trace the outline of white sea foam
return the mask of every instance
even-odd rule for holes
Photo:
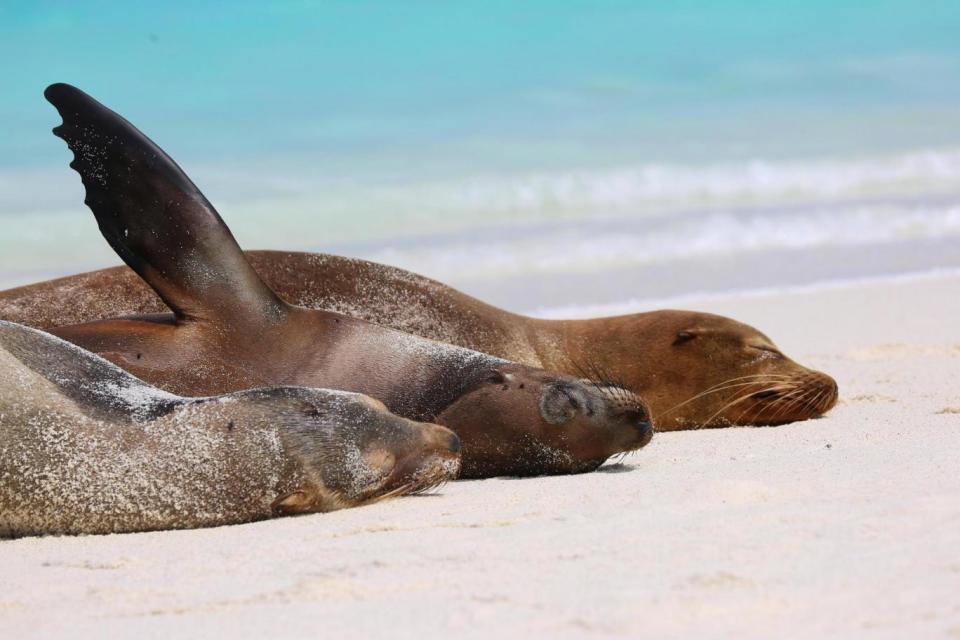
[[[590,272],[694,258],[711,257],[769,250],[853,246],[922,239],[960,237],[960,202],[920,206],[875,205],[843,206],[820,206],[807,209],[680,213],[665,221],[640,221],[629,219],[607,221],[602,225],[580,224],[533,228],[490,240],[464,239],[437,245],[390,248],[367,253],[364,257],[437,277],[462,281],[525,273]]]
[[[551,212],[571,210],[611,212],[627,210],[636,211],[653,207],[710,203],[780,202],[815,199],[833,199],[918,191],[927,193],[944,189],[955,190],[960,176],[960,149],[930,149],[897,155],[860,158],[773,162],[759,159],[746,162],[696,165],[645,164],[608,169],[529,174],[510,178],[478,178],[450,184],[424,186],[420,195],[430,195],[431,207],[444,206],[450,211],[469,210],[524,212]]]
[[[623,315],[665,308],[685,308],[709,301],[736,298],[759,298],[855,288],[867,285],[926,281],[960,277],[960,268],[942,268],[892,275],[839,279],[796,285],[735,290],[696,292],[673,296],[656,298],[632,298],[611,303],[582,305],[569,305],[538,308],[526,311],[531,316],[548,319],[569,319]]]

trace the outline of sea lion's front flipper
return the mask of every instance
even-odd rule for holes
[[[63,117],[63,124],[52,131],[66,142],[75,156],[70,166],[79,173],[87,193],[85,201],[96,217],[103,236],[124,261],[145,280],[181,320],[228,316],[236,321],[251,316],[259,318],[280,314],[285,305],[262,281],[245,258],[233,236],[212,205],[175,162],[167,154],[130,123],[83,92],[65,83],[48,86],[44,95]]]

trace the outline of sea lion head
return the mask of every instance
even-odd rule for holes
[[[460,464],[460,441],[456,434],[441,425],[412,421],[393,414],[379,401],[361,394],[338,391],[297,387],[275,387],[234,394],[254,399],[261,410],[259,418],[275,421],[284,449],[301,464],[306,480],[304,485],[285,495],[278,497],[273,506],[275,513],[285,514],[330,511],[395,496],[423,492],[457,476]]]
[[[457,398],[436,417],[437,422],[455,426],[464,450],[462,477],[488,476],[495,468],[499,474],[523,476],[582,472],[595,469],[609,457],[638,449],[650,442],[654,428],[647,406],[638,396],[618,386],[582,380],[517,364],[500,364],[489,369],[481,379]]]
[[[661,430],[696,427],[718,427],[736,425],[776,425],[818,417],[833,407],[838,399],[837,383],[826,374],[803,366],[786,356],[769,337],[751,326],[718,315],[685,311],[661,311],[654,314],[639,314],[653,319],[640,331],[630,332],[629,326],[620,326],[618,343],[630,351],[635,350],[639,365],[627,373],[628,386],[648,400]]]

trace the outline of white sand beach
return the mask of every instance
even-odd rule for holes
[[[645,451],[595,473],[579,476],[448,483],[437,495],[407,498],[350,511],[208,530],[97,537],[30,539],[0,542],[0,630],[6,638],[75,637],[389,637],[394,638],[473,637],[801,637],[960,637],[960,277],[931,277],[799,293],[693,301],[687,306],[737,317],[766,331],[789,355],[838,378],[842,400],[824,419],[774,428],[744,428],[659,434]]]

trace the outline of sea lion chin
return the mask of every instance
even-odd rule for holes
[[[331,511],[423,491],[456,477],[459,464],[459,438],[443,426],[414,422],[389,413],[382,404],[360,394],[298,387],[272,387],[207,398],[183,398],[153,388],[100,358],[52,336],[0,320],[0,502],[0,536],[115,533],[237,524],[282,515]]]

